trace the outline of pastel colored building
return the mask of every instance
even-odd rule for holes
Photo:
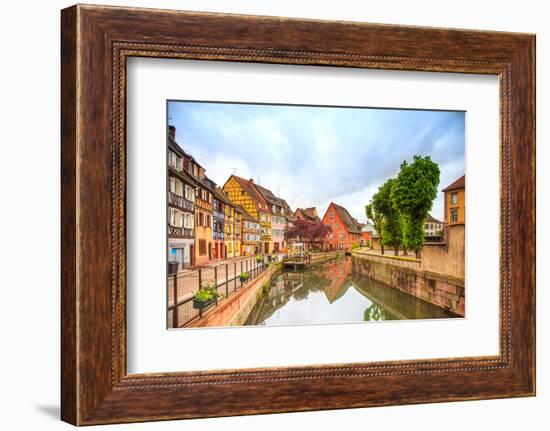
[[[444,200],[445,214],[444,219],[445,225],[465,224],[465,175],[464,175],[442,190],[444,194]]]
[[[323,224],[330,226],[333,231],[325,237],[324,248],[328,250],[336,250],[343,251],[347,253],[351,252],[353,246],[360,245],[362,237],[362,232],[361,225],[349,213],[344,207],[331,202],[324,215],[322,220]]]
[[[284,200],[274,195],[272,191],[262,186],[255,184],[256,189],[258,190],[269,204],[271,212],[271,245],[270,249],[272,253],[278,253],[286,251],[286,247],[285,243],[284,234],[287,222],[285,218],[287,205]]]
[[[169,260],[179,262],[179,269],[195,264],[195,190],[197,186],[197,179],[188,171],[189,158],[176,141],[176,128],[170,125],[168,140],[168,188],[167,192],[168,206],[168,244]]]
[[[262,194],[258,190],[255,185],[253,179],[247,180],[232,174],[223,187],[223,190],[231,201],[235,204],[241,205],[245,211],[260,223],[260,229],[261,253],[269,254],[272,252],[271,233],[271,206]]]

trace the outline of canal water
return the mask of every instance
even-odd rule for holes
[[[341,323],[392,320],[445,318],[459,317],[450,312],[386,285],[352,272],[351,256],[315,265],[305,270],[284,270],[273,279],[268,293],[257,303],[244,325],[264,325],[268,326],[310,324]]]

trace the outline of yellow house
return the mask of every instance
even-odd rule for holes
[[[442,190],[444,193],[445,213],[444,220],[446,226],[453,225],[465,224],[465,175],[464,175]]]
[[[258,190],[255,185],[253,179],[247,180],[232,174],[223,187],[223,190],[231,201],[241,206],[254,218],[260,221],[261,229],[261,248],[260,252],[266,254],[270,254],[273,249],[272,243],[271,220],[271,206],[264,197]]]
[[[235,239],[235,207],[229,204],[226,204],[225,209],[225,220],[224,224],[225,232],[225,245],[226,257],[229,258],[239,256],[241,256],[236,254]]]

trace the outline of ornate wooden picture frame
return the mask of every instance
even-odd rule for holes
[[[330,409],[535,395],[535,35],[340,22],[78,5],[62,11],[61,43],[62,191],[62,346],[61,416],[64,421],[78,425]],[[125,235],[126,149],[126,60],[132,56],[363,68],[491,74],[500,77],[501,218],[500,223],[500,355],[493,356],[236,370],[142,374],[126,374],[126,239]]]

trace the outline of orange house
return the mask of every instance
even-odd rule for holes
[[[325,240],[324,244],[324,248],[328,250],[340,250],[350,254],[353,245],[360,245],[363,235],[361,226],[349,213],[345,208],[332,202],[323,216],[322,223],[331,227],[332,231]]]
[[[444,193],[444,200],[445,210],[444,221],[446,226],[452,225],[465,224],[465,174],[451,184],[442,190]]]

